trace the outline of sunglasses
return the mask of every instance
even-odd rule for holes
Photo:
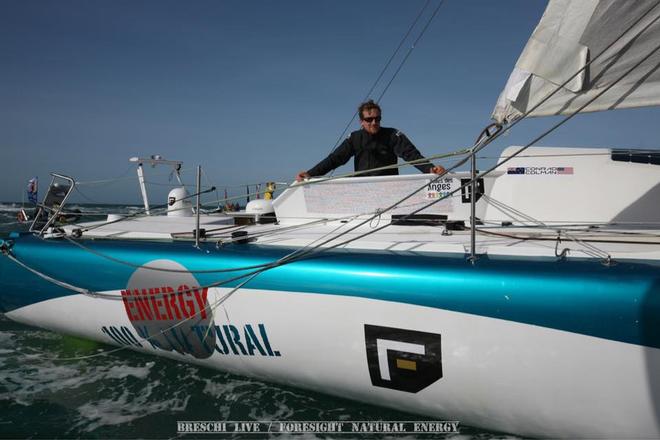
[[[381,116],[378,116],[374,117],[367,117],[363,118],[363,121],[370,123],[374,122],[374,121],[379,123],[381,120]]]

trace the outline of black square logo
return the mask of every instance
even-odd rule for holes
[[[441,335],[437,334],[404,329],[377,326],[364,324],[367,360],[371,381],[374,386],[393,389],[412,393],[416,393],[442,378],[441,344]]]

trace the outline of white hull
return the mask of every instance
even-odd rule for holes
[[[555,437],[606,438],[658,438],[660,433],[657,422],[658,402],[653,400],[656,372],[660,364],[660,350],[646,347],[508,321],[414,305],[343,296],[241,289],[215,310],[213,319],[216,326],[233,326],[240,330],[243,343],[245,325],[251,325],[266,355],[254,350],[254,355],[235,354],[227,347],[227,355],[215,350],[206,360],[154,348],[134,330],[121,301],[103,301],[80,295],[57,298],[17,309],[6,315],[17,321],[110,344],[119,345],[106,331],[111,328],[129,330],[142,346],[129,348],[221,370],[439,418],[458,420],[464,424],[526,435]],[[370,378],[365,342],[365,324],[439,334],[442,340],[442,378],[416,393],[373,386]],[[211,305],[230,290],[214,288],[209,290],[208,300]],[[263,323],[270,347],[267,351],[257,328]]]

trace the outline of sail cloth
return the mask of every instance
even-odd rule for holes
[[[582,111],[589,112],[635,107],[660,105],[660,1],[582,0],[550,0],[545,12],[523,51],[500,96],[491,117],[500,123],[511,122],[532,108],[558,87],[586,66],[588,66],[528,116],[540,116],[566,114],[572,113],[612,84],[628,70],[645,57],[651,55],[629,74]],[[603,52],[613,42],[613,46]]]

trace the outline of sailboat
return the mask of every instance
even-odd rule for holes
[[[29,233],[13,234],[0,242],[0,306],[8,319],[145,353],[474,426],[526,436],[574,438],[659,438],[660,430],[660,151],[535,147],[534,143],[506,148],[493,168],[478,171],[475,155],[514,124],[530,116],[557,115],[658,104],[660,100],[660,2],[573,1],[551,0],[515,67],[494,110],[495,125],[485,130],[462,162],[471,164],[470,171],[449,170],[446,174],[313,179],[292,185],[273,200],[252,200],[243,213],[202,214],[199,205],[200,186],[192,197],[183,190],[171,193],[163,216],[150,209],[145,192],[145,214],[80,224],[60,223],[59,215],[76,180],[56,174]],[[137,158],[138,172],[149,159]]]

